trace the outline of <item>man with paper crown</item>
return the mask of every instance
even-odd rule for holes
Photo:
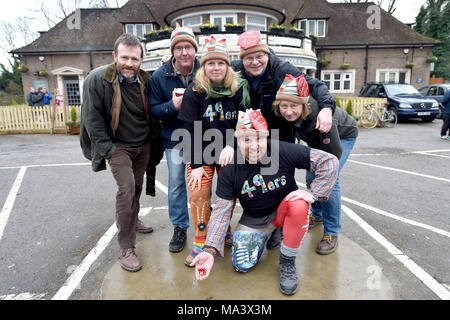
[[[275,115],[285,119],[294,132],[292,137],[303,141],[313,148],[319,149],[334,154],[339,160],[339,171],[342,169],[356,141],[358,134],[358,127],[355,119],[349,115],[343,110],[337,107],[333,115],[333,121],[331,130],[326,133],[319,132],[316,128],[317,119],[319,112],[319,108],[315,99],[309,97],[308,85],[303,75],[297,77],[287,74],[277,94],[273,107]],[[317,246],[316,253],[324,255],[331,254],[336,250],[338,242],[338,234],[341,228],[341,196],[339,178],[327,202],[314,203],[311,207],[310,228],[314,227],[323,223],[324,229],[324,233],[322,239]],[[307,187],[314,179],[314,173],[307,171],[306,176]]]
[[[199,60],[195,57],[198,47],[195,36],[190,26],[182,27],[177,24],[171,35],[170,46],[172,56],[170,60],[155,71],[150,81],[149,112],[162,121],[163,126],[162,137],[166,155],[169,173],[168,184],[168,195],[169,215],[174,231],[169,247],[169,252],[179,252],[183,250],[186,239],[186,232],[189,226],[189,213],[187,205],[187,197],[185,173],[186,166],[183,160],[183,152],[174,147],[182,140],[172,140],[172,133],[183,126],[183,122],[177,119],[183,98],[183,91],[193,80],[196,72],[200,66]]]
[[[292,132],[286,132],[283,130],[283,122],[273,116],[272,108],[272,104],[275,99],[276,93],[287,73],[297,76],[303,74],[297,68],[289,63],[278,58],[270,48],[266,44],[262,42],[260,32],[254,30],[245,32],[239,36],[238,43],[240,47],[240,60],[236,60],[231,63],[234,70],[241,72],[242,77],[248,80],[250,84],[252,105],[260,110],[266,119],[270,129],[280,129],[280,139],[287,140],[292,136]],[[306,75],[305,77],[312,95],[319,103],[321,111],[318,119],[317,128],[322,132],[327,132],[331,129],[332,117],[336,104],[327,87],[323,82]]]
[[[217,200],[208,225],[206,240],[202,252],[196,256],[192,263],[196,268],[196,280],[205,280],[209,275],[213,266],[215,256],[224,257],[224,243],[227,227],[230,221],[234,198],[238,198],[243,209],[243,213],[233,235],[231,258],[232,266],[236,271],[245,273],[256,265],[262,254],[268,238],[275,229],[283,226],[284,236],[280,252],[280,291],[287,295],[293,295],[298,289],[298,276],[295,264],[302,240],[308,229],[308,208],[310,203],[326,200],[336,181],[338,162],[335,156],[325,152],[300,145],[280,141],[278,147],[274,148],[278,141],[268,140],[268,126],[262,114],[257,110],[249,109],[240,113],[235,133],[238,143],[238,150],[235,154],[234,161],[221,170],[217,185]],[[313,170],[318,175],[308,190],[298,190],[295,178],[295,169]],[[272,173],[266,170],[270,165],[276,167]],[[243,259],[243,252],[249,255],[253,259]]]

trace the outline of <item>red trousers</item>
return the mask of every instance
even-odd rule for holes
[[[285,246],[295,249],[300,247],[302,241],[309,227],[309,216],[308,212],[309,208],[309,204],[303,200],[285,201],[284,198],[277,210],[277,216],[272,220],[271,224],[278,228],[283,226],[283,242]]]

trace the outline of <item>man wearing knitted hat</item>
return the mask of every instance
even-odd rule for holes
[[[278,92],[273,106],[275,115],[286,119],[294,132],[293,136],[307,143],[310,147],[325,151],[334,154],[339,160],[339,172],[343,167],[356,141],[358,134],[358,128],[355,119],[349,115],[343,110],[337,107],[333,115],[333,122],[331,130],[325,134],[315,129],[319,110],[317,101],[310,97],[308,85],[303,75],[296,78],[288,73]],[[314,203],[311,207],[310,228],[319,225],[323,223],[324,229],[324,233],[322,239],[316,248],[317,253],[323,255],[331,254],[336,250],[338,242],[338,234],[341,228],[341,197],[339,177],[327,202]],[[315,178],[315,174],[307,170],[306,177],[307,186],[309,186]]]
[[[187,206],[187,196],[185,174],[185,166],[182,151],[174,148],[180,141],[171,139],[173,131],[184,126],[178,118],[178,113],[180,109],[183,97],[183,90],[191,83],[200,64],[195,57],[198,47],[194,33],[190,27],[181,27],[177,24],[171,35],[170,47],[172,54],[171,59],[155,71],[150,81],[149,112],[162,121],[163,125],[162,137],[166,155],[169,172],[168,191],[169,216],[174,228],[174,233],[169,245],[169,252],[179,252],[183,250],[186,239],[186,231],[189,226],[189,214]]]
[[[286,61],[283,61],[275,55],[273,51],[266,44],[261,41],[261,37],[259,31],[252,31],[245,32],[239,36],[238,43],[240,47],[240,60],[233,60],[232,65],[233,69],[241,73],[242,77],[249,81],[252,106],[259,109],[267,121],[270,129],[278,129],[280,140],[288,141],[292,141],[293,133],[286,124],[284,119],[274,116],[272,109],[272,105],[277,92],[286,74],[290,74],[297,76],[303,74],[297,68]],[[320,112],[318,116],[317,129],[321,132],[327,132],[331,129],[332,117],[336,104],[327,87],[322,81],[313,78],[306,75],[306,79],[308,83],[311,94],[319,103]],[[268,248],[276,248],[280,243],[280,234],[278,232],[274,234],[274,238],[268,241]]]
[[[206,240],[201,253],[196,256],[191,265],[196,267],[196,280],[203,280],[208,277],[213,267],[215,256],[224,256],[224,243],[227,227],[230,221],[234,197],[238,198],[244,210],[234,233],[231,255],[231,262],[234,269],[239,272],[245,273],[256,265],[262,254],[269,235],[277,228],[283,227],[284,235],[279,257],[280,289],[283,294],[291,295],[298,291],[298,276],[295,262],[303,239],[308,229],[308,204],[327,199],[336,181],[338,162],[335,156],[328,153],[301,145],[281,141],[277,149],[278,157],[272,157],[274,143],[267,139],[269,127],[260,112],[256,110],[248,109],[244,112],[240,112],[235,134],[239,147],[234,156],[234,161],[221,170],[217,185],[217,200],[208,225]],[[295,169],[313,170],[318,176],[308,190],[298,190],[295,178]],[[277,168],[276,172],[270,173],[265,170],[269,164]]]

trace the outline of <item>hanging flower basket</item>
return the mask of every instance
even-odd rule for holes
[[[411,68],[409,69],[413,68],[414,64],[412,61],[408,61],[405,66],[407,68]]]
[[[328,66],[331,62],[327,57],[324,57],[322,61],[320,63],[322,67],[324,67]]]
[[[19,65],[18,69],[19,71],[20,72],[25,73],[29,70],[28,67],[27,67],[24,65]]]
[[[42,69],[38,71],[38,75],[44,77],[45,77],[49,74],[43,69]]]
[[[429,63],[436,63],[438,59],[436,56],[431,55],[427,57],[426,62]]]
[[[339,66],[341,67],[339,68],[344,69],[348,69],[350,66],[351,65],[347,62],[345,62]]]

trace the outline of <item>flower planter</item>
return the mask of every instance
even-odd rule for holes
[[[219,30],[219,28],[217,27],[213,27],[211,28],[200,28],[201,32],[201,33],[206,34],[215,33],[213,32],[218,32]]]
[[[45,77],[49,74],[44,70],[40,70],[39,72],[38,70],[38,75],[44,77]]]
[[[241,26],[225,26],[225,31],[228,32],[242,33],[244,30],[245,29]]]
[[[304,32],[303,31],[289,30],[289,34],[295,36],[300,37],[304,36]]]
[[[350,64],[343,64],[339,67],[342,69],[348,69],[350,66]]]
[[[283,29],[277,28],[273,28],[269,30],[270,34],[280,35],[285,33],[285,30]]]
[[[328,66],[330,62],[328,61],[321,61],[320,63],[322,67],[324,67]]]
[[[426,62],[429,63],[436,63],[438,59],[437,57],[433,56],[429,56],[428,58],[427,56]]]

